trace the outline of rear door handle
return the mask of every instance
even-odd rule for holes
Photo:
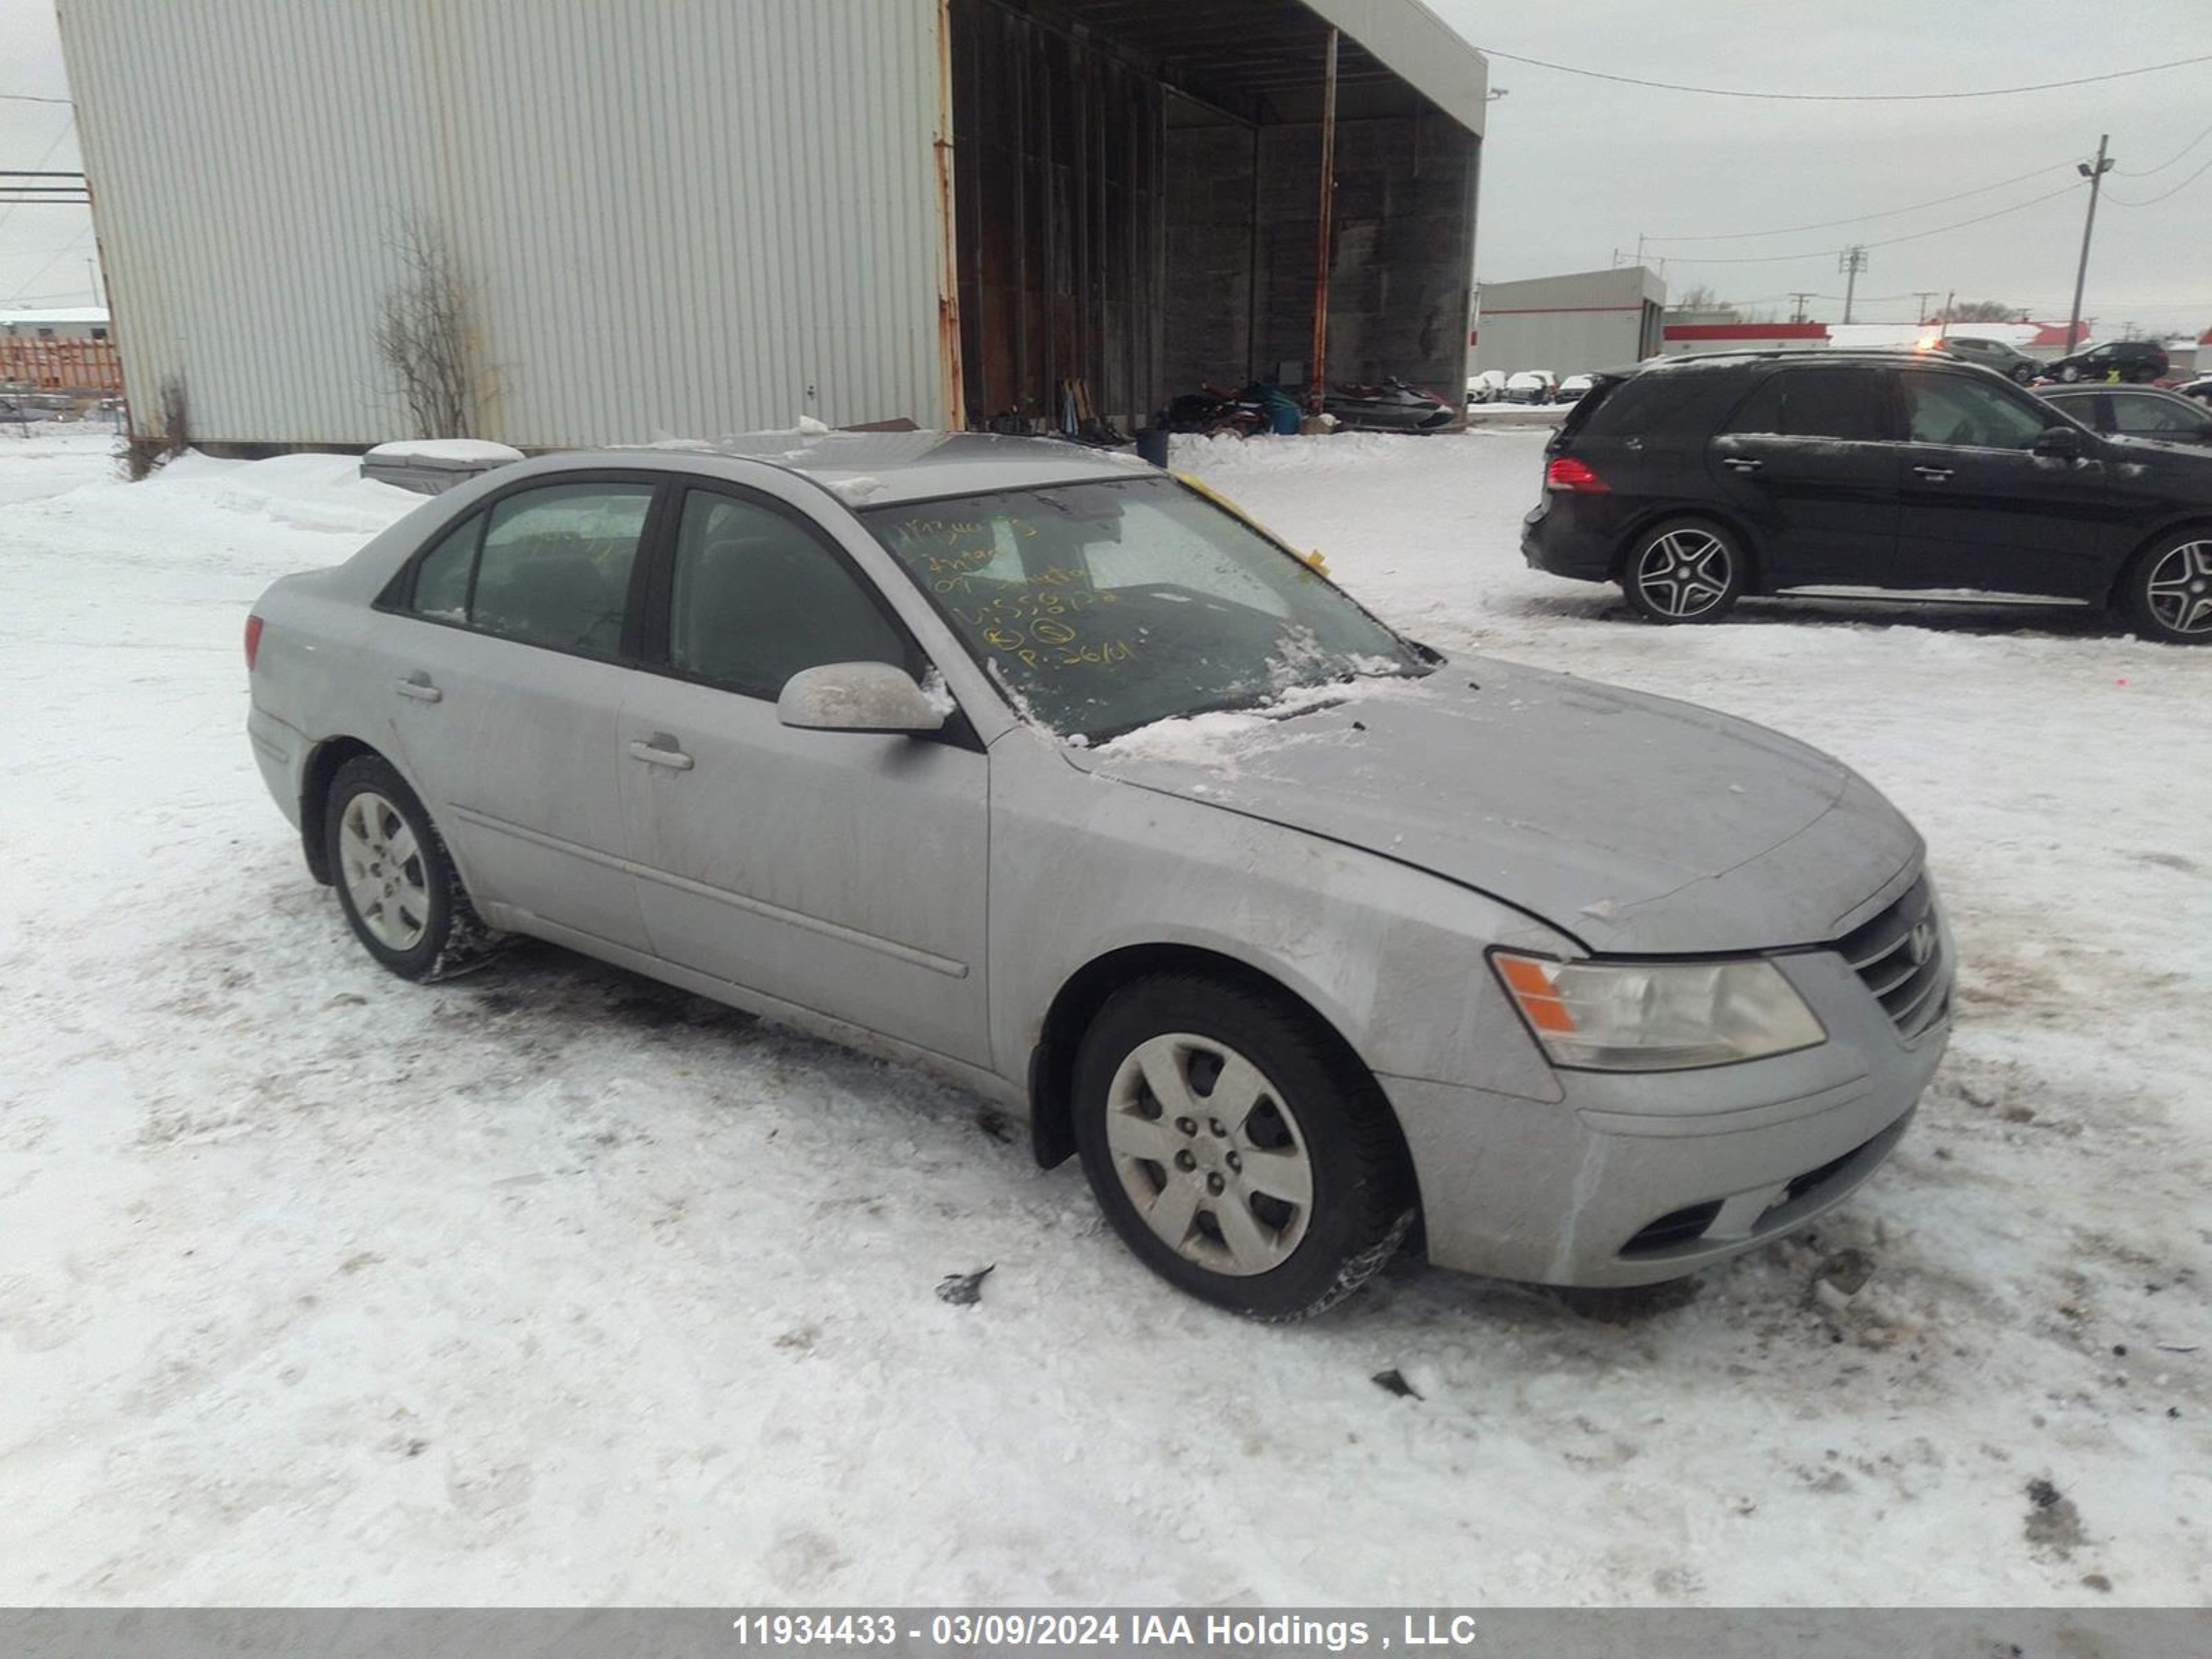
[[[648,740],[633,740],[628,744],[628,751],[631,757],[648,764],[679,770],[691,769],[695,763],[692,757],[680,750],[674,738],[667,733],[656,733]]]
[[[395,682],[395,689],[400,695],[425,702],[434,703],[441,700],[443,692],[430,681],[427,673],[419,671]]]
[[[1931,481],[1939,482],[1947,480],[1953,476],[1955,469],[1952,468],[1920,465],[1916,465],[1912,470],[1918,476]]]
[[[1723,457],[1723,465],[1740,473],[1754,473],[1759,471],[1764,464],[1758,459],[1737,457]]]

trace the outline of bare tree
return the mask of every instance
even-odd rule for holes
[[[1993,301],[1978,300],[1954,303],[1943,314],[1942,320],[1952,322],[2010,322],[2022,315],[2020,308]]]
[[[164,464],[188,450],[191,444],[191,405],[186,380],[180,372],[164,376],[158,386],[157,422],[155,431],[121,437],[115,454],[125,478],[139,482]]]
[[[442,231],[417,219],[403,221],[389,242],[400,264],[400,275],[383,295],[374,334],[375,348],[419,435],[428,439],[469,436],[477,411],[480,381],[471,320],[473,294]]]

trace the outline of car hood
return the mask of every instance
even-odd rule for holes
[[[1697,954],[1822,943],[1838,938],[1923,855],[1917,833],[1881,795],[1836,760],[1763,727],[1695,706],[1477,657],[1452,659],[1420,680],[1377,680],[1297,693],[1266,713],[1216,714],[1158,723],[1096,748],[1066,750],[1071,763],[1094,775],[1307,831],[1420,868],[1528,912],[1597,951]]]

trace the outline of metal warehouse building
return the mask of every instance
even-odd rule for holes
[[[165,379],[183,380],[198,442],[366,445],[411,434],[373,342],[403,226],[442,236],[466,280],[482,403],[474,435],[545,447],[790,426],[802,414],[839,425],[909,417],[927,427],[1058,415],[1074,380],[1098,414],[1127,427],[1196,381],[1306,377],[1317,297],[1327,313],[1327,377],[1456,386],[1462,376],[1486,69],[1480,55],[1413,0],[60,0],[60,16],[117,332],[142,427]],[[1328,256],[1321,259],[1323,147],[1334,152]]]
[[[1561,376],[1627,365],[1661,351],[1666,292],[1662,278],[1643,266],[1628,266],[1520,281],[1482,284],[1474,358],[1479,368],[1513,373],[1548,369]]]

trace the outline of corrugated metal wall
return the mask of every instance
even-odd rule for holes
[[[198,439],[254,443],[355,443],[411,434],[371,343],[380,295],[396,274],[393,228],[411,216],[442,228],[477,287],[482,355],[493,384],[479,434],[526,446],[566,446],[790,425],[803,412],[837,425],[907,415],[928,426],[947,416],[937,325],[943,248],[933,157],[941,93],[939,0],[61,0],[63,31],[117,327],[133,398],[147,410],[165,374],[185,375]]]

